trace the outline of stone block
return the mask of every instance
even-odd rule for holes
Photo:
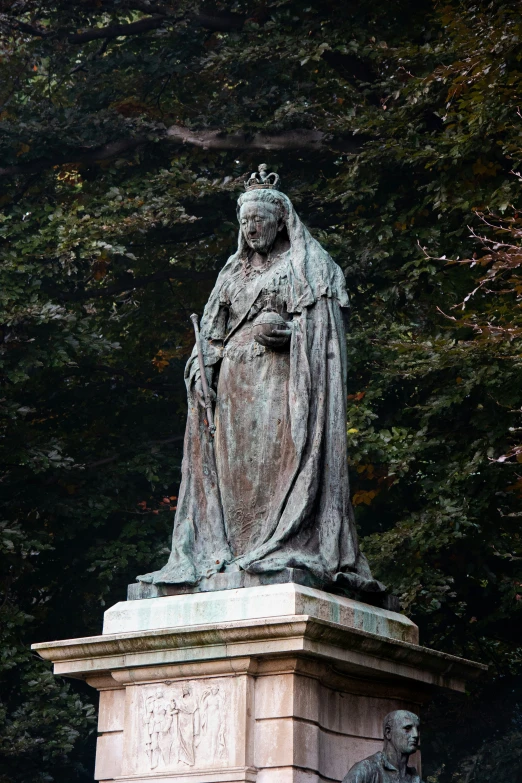
[[[294,750],[294,721],[290,718],[281,719],[265,720],[256,722],[256,735],[254,763],[257,768],[283,767],[292,765]]]
[[[370,695],[361,695],[339,691],[324,686],[321,690],[318,713],[320,726],[331,732],[370,739],[380,739],[382,735],[382,717],[395,709],[407,709],[415,711],[418,707],[410,701],[406,702],[398,699],[392,699],[376,698]]]
[[[118,689],[104,690],[100,692],[98,719],[98,732],[104,732],[124,731],[125,700],[126,693],[124,688]]]
[[[412,643],[418,643],[418,627],[403,615],[342,596],[328,593],[309,586],[293,583],[284,583],[218,591],[166,596],[135,601],[120,602],[105,612],[103,634],[122,633],[155,629],[183,627],[218,622],[231,622],[281,616],[309,616],[382,636]]]
[[[293,671],[257,677],[256,684],[255,715],[257,720],[279,717],[287,717],[300,718],[306,720],[316,720],[319,713],[320,683],[316,678],[302,676]]]
[[[123,731],[100,735],[97,740],[95,771],[95,780],[112,780],[121,775],[122,770],[123,752]]]

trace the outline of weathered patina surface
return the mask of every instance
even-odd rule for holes
[[[419,719],[417,715],[405,710],[396,710],[386,716],[383,723],[384,745],[383,750],[355,764],[344,778],[342,783],[422,783],[420,778],[415,768],[408,765],[410,755],[416,752],[419,746]]]
[[[219,571],[242,569],[250,573],[272,573],[288,567],[306,570],[323,583],[378,593],[385,588],[372,577],[364,555],[359,551],[349,493],[346,434],[346,356],[344,311],[349,305],[342,272],[302,223],[287,196],[276,189],[277,180],[260,167],[260,177],[252,179],[238,202],[239,246],[222,270],[200,321],[205,374],[215,395],[215,438],[207,431],[197,352],[193,351],[185,372],[189,406],[182,476],[170,558],[162,570],[137,577],[144,583],[193,585]]]

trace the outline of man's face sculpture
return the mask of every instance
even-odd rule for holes
[[[258,252],[264,254],[268,253],[283,225],[282,221],[278,216],[278,211],[275,205],[258,201],[248,202],[241,206],[240,210],[239,219],[242,233],[249,247]]]
[[[397,711],[394,715],[391,725],[386,727],[385,733],[385,737],[391,744],[399,754],[411,755],[419,748],[419,722],[417,717],[412,713],[405,711]]]

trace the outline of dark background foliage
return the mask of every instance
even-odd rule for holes
[[[28,650],[31,642],[99,633],[103,608],[123,598],[127,582],[165,561],[179,479],[185,412],[183,366],[193,341],[188,314],[201,311],[217,273],[236,243],[235,201],[244,176],[265,160],[276,171],[304,220],[345,271],[352,302],[348,424],[353,497],[363,546],[375,571],[400,596],[403,608],[420,626],[423,644],[485,662],[490,673],[466,695],[437,699],[425,716],[424,777],[433,783],[522,782],[521,540],[522,454],[519,435],[522,400],[520,198],[522,25],[519,2],[276,0],[217,2],[213,5],[129,0],[0,0],[0,354],[2,463],[0,533],[0,783],[69,783],[92,780],[95,720],[94,693],[81,683],[60,681]]]

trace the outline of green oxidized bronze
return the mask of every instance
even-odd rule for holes
[[[344,778],[342,783],[422,783],[416,769],[408,764],[409,757],[419,749],[419,717],[413,713],[403,710],[397,710],[387,715],[384,720],[383,725],[384,745],[383,750],[355,764]]]
[[[238,251],[225,263],[207,304],[200,324],[201,354],[209,389],[204,395],[196,347],[187,364],[185,375],[189,405],[182,474],[170,559],[161,570],[137,577],[140,582],[173,585],[194,585],[218,572],[243,570],[251,574],[272,574],[287,568],[300,569],[310,574],[320,586],[339,586],[371,592],[384,592],[384,587],[372,577],[367,561],[359,549],[349,494],[346,431],[346,352],[344,311],[349,305],[342,271],[302,223],[288,197],[278,190],[279,177],[262,166],[251,176],[236,208],[240,225]],[[215,401],[213,434],[207,428],[209,396]]]

